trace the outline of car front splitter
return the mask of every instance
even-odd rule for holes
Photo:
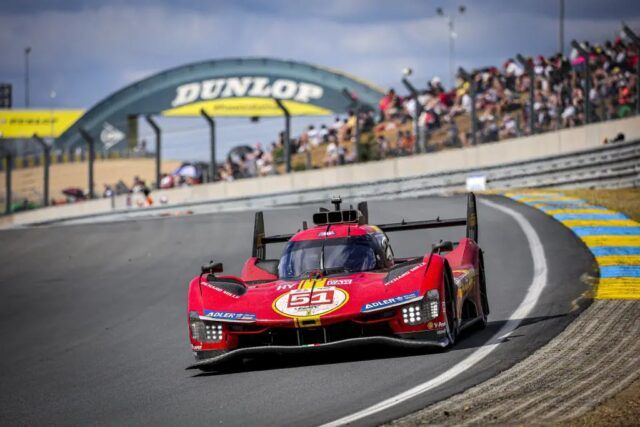
[[[406,339],[394,337],[376,336],[374,337],[363,337],[347,339],[328,343],[303,345],[299,346],[265,346],[241,348],[214,357],[201,360],[187,367],[186,370],[209,368],[219,363],[243,356],[247,357],[253,355],[276,354],[282,355],[315,352],[347,348],[366,345],[377,345],[412,349],[429,348],[444,348],[449,345],[449,341],[446,337],[440,340],[420,340]]]

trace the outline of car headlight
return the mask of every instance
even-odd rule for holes
[[[422,324],[437,317],[439,313],[439,291],[434,289],[427,292],[426,296],[419,302],[408,305],[402,308],[402,312],[403,322],[408,325],[415,325]]]
[[[193,339],[200,342],[218,342],[222,341],[224,332],[223,326],[220,322],[204,321],[199,317],[198,312],[191,312],[189,318],[190,331]]]
[[[422,309],[421,304],[417,303],[416,304],[412,304],[402,308],[403,319],[404,323],[410,325],[414,325],[424,323],[426,319],[425,315]]]
[[[205,322],[205,342],[218,342],[222,341],[223,335],[223,328],[222,324],[214,322]]]

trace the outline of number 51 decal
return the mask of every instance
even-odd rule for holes
[[[334,289],[317,289],[315,290],[305,290],[290,293],[287,303],[287,307],[290,308],[306,306],[313,306],[333,303],[334,295]]]

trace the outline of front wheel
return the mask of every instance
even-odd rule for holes
[[[482,311],[482,316],[481,327],[484,328],[487,326],[487,319],[490,312],[489,304],[488,299],[486,287],[486,282],[484,264],[482,253],[480,251],[479,268],[479,282],[480,288]]]
[[[445,275],[444,279],[445,283],[445,298],[446,320],[446,325],[447,337],[449,340],[449,347],[453,346],[457,338],[458,332],[458,325],[456,313],[455,292],[452,276],[448,267],[445,271]]]

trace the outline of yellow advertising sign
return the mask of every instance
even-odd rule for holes
[[[29,138],[36,134],[41,137],[58,137],[74,123],[84,114],[84,110],[16,110],[10,109],[6,110],[0,109],[0,138],[10,139],[11,138]]]
[[[234,97],[196,102],[163,111],[163,116],[199,116],[202,109],[208,114],[215,117],[271,117],[282,116],[283,112],[278,106],[273,99],[269,98],[251,97]],[[283,100],[282,103],[287,108],[291,115],[325,116],[333,114],[330,110],[310,104],[289,100]]]

